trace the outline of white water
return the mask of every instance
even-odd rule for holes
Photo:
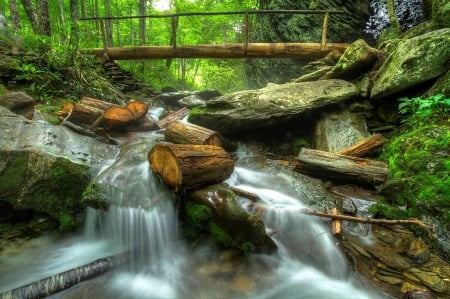
[[[238,167],[227,182],[231,185],[256,193],[263,199],[259,211],[269,233],[273,233],[273,238],[278,246],[278,254],[252,254],[242,263],[223,261],[223,256],[208,243],[191,245],[185,243],[180,233],[175,199],[149,170],[147,154],[154,142],[154,138],[138,138],[123,145],[118,160],[103,171],[98,178],[99,184],[107,184],[109,195],[113,204],[107,212],[88,209],[85,233],[81,236],[41,249],[41,257],[37,257],[33,251],[33,266],[23,259],[24,270],[19,269],[15,275],[9,275],[7,285],[2,282],[0,292],[84,264],[101,257],[120,254],[114,270],[97,278],[80,284],[68,290],[51,296],[55,298],[201,298],[207,299],[220,298],[256,298],[260,299],[279,298],[359,298],[383,298],[375,292],[368,290],[354,278],[336,242],[329,233],[329,229],[314,217],[303,215],[297,211],[304,206],[299,199],[285,194],[295,194],[293,178],[287,175],[280,175],[258,172]],[[240,197],[241,204],[252,212],[259,208]]]

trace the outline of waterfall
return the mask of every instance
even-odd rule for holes
[[[299,213],[299,209],[305,207],[303,190],[299,192],[299,182],[288,174],[275,171],[257,171],[238,166],[226,183],[259,195],[262,200],[256,204],[238,196],[241,205],[252,213],[259,213],[278,248],[277,254],[255,253],[245,257],[235,257],[233,253],[219,250],[208,241],[203,242],[187,243],[180,232],[176,197],[158,179],[150,170],[146,155],[159,138],[157,134],[151,136],[138,135],[129,140],[123,140],[120,153],[115,161],[104,168],[94,181],[103,187],[109,200],[109,208],[106,212],[89,208],[86,214],[85,232],[75,238],[42,249],[43,254],[51,249],[52,257],[34,261],[36,268],[27,265],[27,272],[37,272],[40,266],[49,269],[48,273],[60,271],[63,264],[67,267],[67,256],[81,264],[85,264],[91,260],[112,255],[116,257],[114,270],[108,273],[51,296],[53,298],[174,298],[178,299],[199,298],[209,299],[228,298],[270,299],[275,298],[359,298],[384,298],[379,294],[369,289],[355,278],[337,243],[321,219]],[[23,270],[8,280],[17,280],[20,275],[25,276]],[[27,280],[39,279],[37,274]],[[20,277],[22,283],[26,278]]]

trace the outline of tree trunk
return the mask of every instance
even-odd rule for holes
[[[176,51],[174,51],[172,46],[156,46],[134,47],[116,47],[108,49],[108,56],[114,60],[149,59],[180,58],[316,58],[324,56],[333,50],[337,50],[343,53],[349,44],[339,43],[327,43],[323,50],[320,43],[249,43],[246,48],[243,44],[209,45],[193,45],[177,46]],[[104,55],[104,48],[96,48],[94,49],[86,49],[82,52],[100,57]]]
[[[400,33],[401,32],[399,20],[398,19],[395,10],[395,0],[386,0],[387,6],[389,21],[392,27],[395,28],[398,33]]]
[[[181,122],[183,121],[174,121],[169,124],[166,128],[164,137],[166,141],[167,141],[179,144],[190,144],[209,145],[223,147],[222,138],[219,133],[197,125]]]
[[[107,45],[108,47],[112,47],[113,45],[113,28],[112,21],[110,20],[106,20],[105,23],[106,37],[107,41]],[[110,0],[104,0],[104,3],[107,17],[111,17],[112,15],[111,3]]]
[[[12,21],[12,26],[14,30],[20,30],[21,28],[20,20],[16,2],[16,0],[10,0],[9,3],[10,10]]]
[[[388,166],[383,162],[355,157],[333,154],[328,152],[304,148],[302,148],[296,160],[296,164],[294,170],[304,174],[319,178],[347,182],[352,182],[367,185],[378,185],[385,182],[388,177]]]
[[[184,107],[170,114],[159,121],[157,122],[157,126],[161,129],[166,128],[171,122],[182,119],[189,114],[190,110],[188,108]]]
[[[139,39],[140,45],[145,45],[146,29],[146,19],[144,18],[140,18],[139,21]],[[139,0],[139,15],[141,16],[145,16],[146,12],[146,0]]]
[[[181,192],[202,186],[221,182],[229,177],[234,169],[234,163],[231,157],[223,148],[209,145],[193,145],[171,144],[158,144],[148,153],[148,159],[152,170],[162,178],[165,183],[173,188],[177,192]]]
[[[28,18],[35,34],[42,34],[41,30],[40,29],[40,25],[38,21],[38,17],[36,11],[36,10],[31,0],[21,0],[22,4],[24,8]]]
[[[42,34],[47,36],[51,36],[51,29],[49,13],[49,7],[48,0],[38,0],[37,3],[39,23],[41,30]]]
[[[46,297],[57,292],[64,290],[83,281],[96,277],[112,269],[113,267],[113,263],[111,258],[104,258],[92,262],[86,265],[55,275],[42,279],[38,281],[15,289],[4,293],[0,294],[0,298],[26,298],[30,299]]]
[[[70,0],[71,23],[71,28],[70,45],[75,52],[76,50],[77,48],[78,50],[79,40],[79,24],[78,26],[79,13],[78,0]]]
[[[382,134],[375,134],[371,136],[362,140],[355,144],[349,147],[343,149],[338,152],[337,153],[337,154],[357,157],[362,157],[370,153],[384,144],[384,141],[381,135]]]

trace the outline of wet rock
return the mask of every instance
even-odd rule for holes
[[[441,279],[437,273],[430,272],[426,271],[416,268],[410,268],[412,269],[408,269],[408,272],[412,274],[418,278],[424,285],[430,288],[430,289],[439,293],[443,293],[447,290],[447,286],[445,282]]]
[[[415,260],[417,263],[422,264],[428,260],[430,255],[429,247],[423,242],[419,240],[412,240],[410,244],[410,246],[407,252],[407,256]]]
[[[211,99],[222,95],[218,90],[212,89],[207,89],[209,90],[204,90],[196,92],[195,95],[206,101]]]
[[[15,113],[23,116],[29,119],[33,119],[35,100],[30,96],[23,92],[12,92],[4,95],[0,97],[0,105],[6,107],[11,111]]]
[[[272,126],[284,123],[293,118],[310,111],[329,105],[338,103],[355,97],[358,93],[356,86],[348,82],[341,80],[321,80],[323,81],[296,83],[280,84],[271,84],[264,88],[256,90],[247,90],[226,95],[212,99],[207,102],[206,106],[193,109],[189,115],[189,121],[196,124],[218,131],[224,135],[235,135],[247,130]]]
[[[313,133],[312,140],[313,148],[334,153],[335,153],[342,149],[353,145],[359,141],[369,136],[366,127],[365,121],[360,114],[352,113],[346,109],[341,111],[331,112],[323,115],[316,125]]]
[[[399,41],[397,45],[376,74],[371,92],[371,98],[376,99],[386,98],[387,97],[409,89],[420,84],[436,78],[448,71],[448,62],[450,59],[450,51],[447,50],[450,48],[450,28],[437,30],[415,37]]]
[[[52,125],[41,121],[34,121],[15,114],[0,105],[0,130],[2,134],[0,141],[0,199],[9,202],[16,210],[32,210],[40,213],[44,213],[59,221],[61,230],[71,230],[81,223],[81,217],[87,205],[81,202],[82,194],[92,178],[105,164],[107,160],[114,158],[118,150],[115,146],[104,144],[92,138],[76,134],[64,127]]]
[[[415,291],[410,291],[405,294],[402,298],[403,299],[436,299],[436,297],[434,295],[427,291],[417,290],[413,290]]]
[[[178,100],[192,95],[192,92],[187,92],[177,91],[175,92],[171,92],[163,93],[155,97],[154,100],[163,103],[164,105],[177,106],[178,106]]]
[[[191,96],[184,97],[181,99],[177,101],[178,105],[182,107],[193,108],[204,105],[206,103],[205,100],[202,99],[196,95],[189,95]]]
[[[224,185],[218,184],[194,191],[187,196],[188,200],[191,204],[187,206],[187,215],[193,226],[198,228],[202,228],[208,232],[218,243],[227,247],[233,247],[238,248],[245,252],[251,251],[255,248],[263,246],[266,241],[266,232],[264,224],[260,218],[247,212],[237,201],[233,192]]]

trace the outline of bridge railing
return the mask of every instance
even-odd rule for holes
[[[196,40],[201,40],[203,44],[216,44],[239,43],[243,44],[245,50],[248,44],[255,41],[251,36],[255,36],[256,31],[269,30],[257,22],[261,20],[258,16],[274,14],[281,15],[323,15],[323,20],[321,28],[312,28],[320,33],[316,41],[320,41],[323,50],[327,42],[327,32],[330,15],[343,13],[342,11],[330,10],[250,10],[248,11],[206,12],[189,12],[169,14],[161,14],[138,16],[94,17],[82,18],[81,36],[94,47],[102,47],[107,54],[108,48],[136,46],[165,45],[171,46],[175,52],[178,45],[183,44],[189,39],[189,34],[197,34]],[[210,22],[214,18],[221,18],[220,21]],[[258,36],[263,36],[268,33],[259,32]],[[201,25],[201,28],[195,28],[196,25]],[[214,25],[222,28],[212,27]]]

